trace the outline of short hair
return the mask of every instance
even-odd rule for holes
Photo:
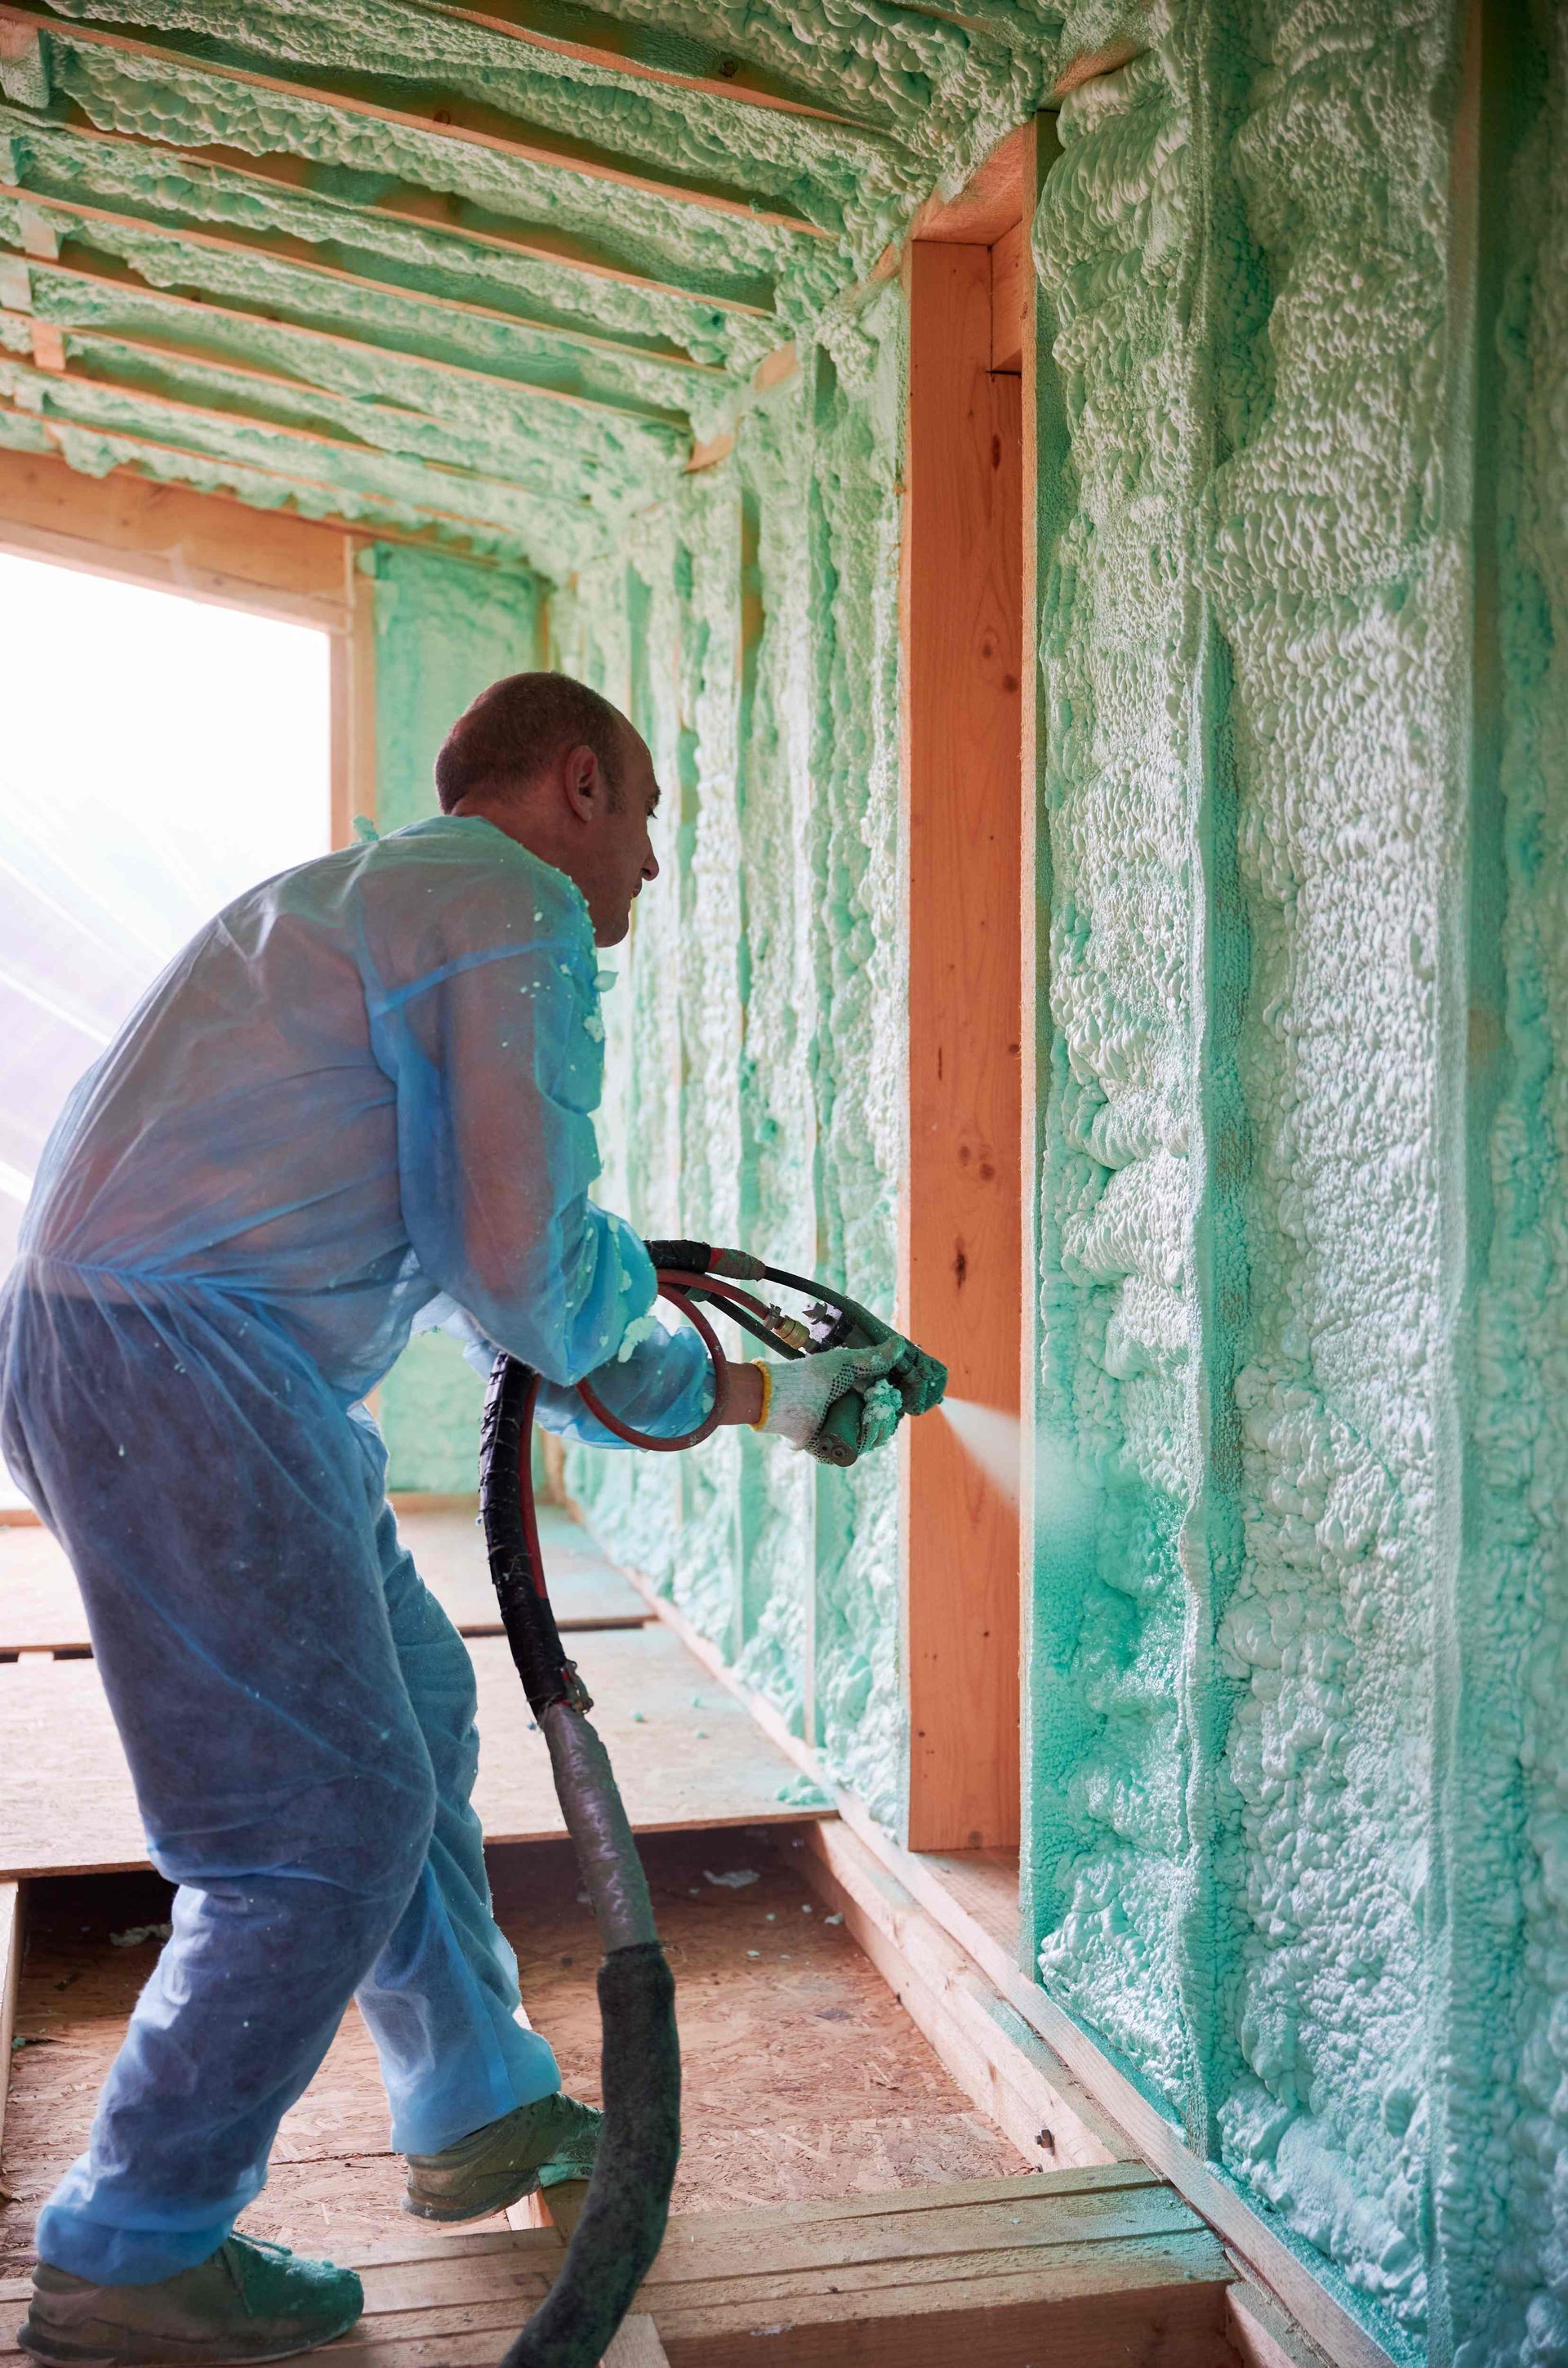
[[[478,695],[450,728],[435,760],[435,784],[442,811],[449,813],[466,797],[481,791],[527,783],[564,749],[585,745],[596,755],[606,781],[612,808],[618,806],[628,726],[619,710],[587,685],[556,671],[532,671],[504,677]]]

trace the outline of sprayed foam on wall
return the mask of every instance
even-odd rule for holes
[[[477,692],[500,677],[538,664],[544,622],[542,586],[524,574],[462,564],[423,551],[381,544],[362,555],[360,565],[373,585],[377,827],[385,833],[436,812],[433,761],[449,725]],[[417,1333],[381,1388],[379,1417],[389,1448],[389,1486],[401,1490],[466,1494],[475,1487],[483,1382],[465,1363],[457,1344],[441,1333]]]
[[[1042,1494],[1032,1682],[1033,1890],[1042,1978],[1123,2055],[1188,2134],[1347,2294],[1398,2356],[1542,2363],[1568,2351],[1560,2292],[1561,1827],[1563,1433],[1546,1375],[1562,1356],[1562,697],[1550,637],[1562,591],[1562,73],[1512,188],[1481,199],[1518,237],[1494,352],[1483,271],[1479,385],[1502,365],[1495,410],[1470,410],[1465,87],[1454,11],[1359,6],[1321,17],[1281,6],[1171,12],[1142,58],[1071,97],[1035,233],[1075,479],[1041,620],[1048,699],[1053,1064],[1041,1178],[1040,1411],[1062,1487]],[[1520,108],[1533,72],[1522,44],[1501,80]]]
[[[892,1312],[900,1127],[903,978],[897,943],[897,469],[902,439],[903,335],[898,291],[884,287],[829,352],[809,347],[800,372],[749,414],[733,460],[691,479],[615,566],[580,575],[574,602],[554,605],[562,656],[628,703],[648,734],[666,789],[663,878],[641,899],[628,980],[610,998],[605,1197],[622,1196],[644,1227],[765,1247],[778,1261],[846,1281],[871,1304]],[[574,1456],[570,1481],[615,1549],[645,1568],[882,1816],[896,1817],[904,1760],[899,1687],[895,1474],[884,1459],[846,1476],[733,1433],[716,1438],[668,1475],[629,1458]]]
[[[1480,424],[1498,445],[1494,682],[1498,794],[1480,806],[1472,931],[1471,1281],[1463,1342],[1465,1549],[1456,1597],[1465,1680],[1455,1704],[1449,1809],[1452,1928],[1445,1992],[1451,2079],[1434,2133],[1434,2199],[1438,2244],[1437,2304],[1463,2368],[1540,2368],[1568,2356],[1562,2236],[1568,2152],[1568,1691],[1562,1684],[1568,1606],[1568,24],[1558,8],[1531,11],[1538,53],[1520,37],[1507,63],[1517,159],[1488,194],[1500,288],[1494,397]]]

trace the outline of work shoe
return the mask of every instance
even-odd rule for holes
[[[134,2368],[152,2362],[253,2362],[280,2360],[331,2341],[357,2323],[364,2305],[358,2275],[326,2261],[295,2259],[286,2247],[232,2235],[207,2260],[161,2281],[142,2284],[98,2284],[40,2262],[35,2270],[28,2317],[17,2334],[21,2348],[37,2360],[81,2368]]]
[[[590,2178],[603,2118],[600,2112],[560,2093],[517,2109],[431,2156],[407,2156],[408,2174],[403,2209],[418,2216],[438,2222],[464,2222],[499,2213],[537,2189]]]

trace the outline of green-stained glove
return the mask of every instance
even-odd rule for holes
[[[756,1428],[766,1434],[782,1437],[797,1449],[810,1452],[832,1406],[852,1389],[865,1395],[884,1381],[906,1345],[895,1336],[870,1347],[827,1349],[790,1362],[769,1363],[763,1369],[767,1378],[767,1403]],[[882,1442],[895,1426],[903,1406],[897,1403],[892,1423],[862,1421],[861,1449]]]
[[[889,1373],[889,1380],[899,1394],[903,1414],[920,1415],[937,1406],[945,1395],[948,1380],[947,1367],[904,1338],[899,1341],[903,1353]]]

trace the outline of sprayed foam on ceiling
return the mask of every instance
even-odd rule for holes
[[[718,432],[769,349],[807,331],[863,279],[935,184],[950,188],[1046,95],[1059,16],[995,1],[971,22],[868,0],[797,6],[537,6],[509,25],[426,0],[56,0],[13,23],[0,66],[0,442],[233,491],[245,499],[349,518],[562,575],[625,535],[631,515],[671,487],[693,444]]]

